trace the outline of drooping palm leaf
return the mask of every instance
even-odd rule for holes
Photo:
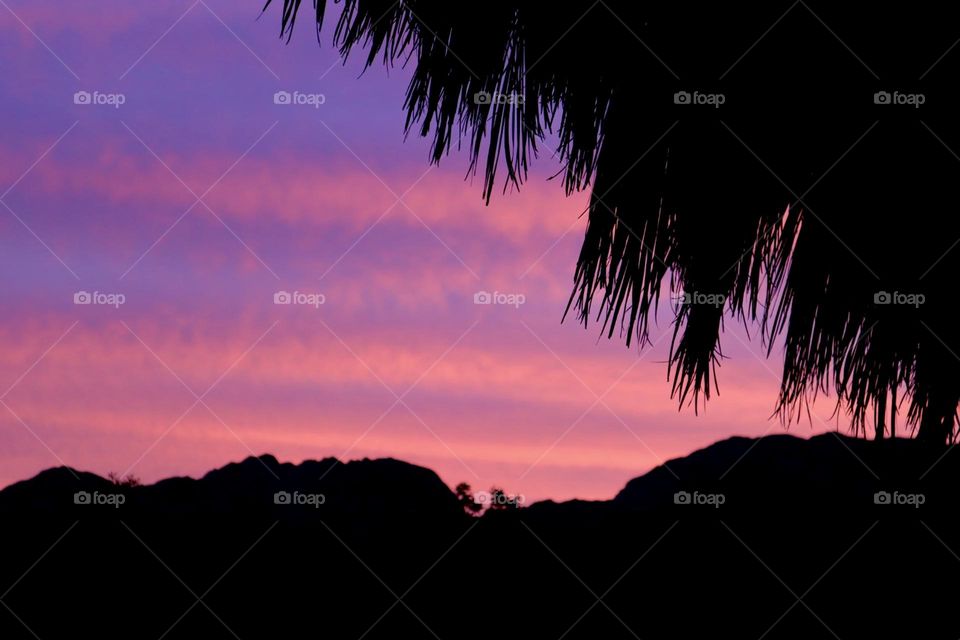
[[[757,324],[769,350],[783,337],[786,356],[778,407],[788,420],[819,392],[831,390],[861,432],[899,386],[911,400],[907,419],[923,438],[941,442],[955,437],[960,385],[959,343],[950,300],[959,257],[948,250],[960,234],[948,172],[960,168],[944,147],[960,143],[950,91],[959,64],[947,58],[932,74],[928,68],[954,41],[948,12],[934,3],[908,12],[864,3],[778,2],[739,7],[711,3],[610,1],[591,5],[525,0],[450,3],[424,0],[344,0],[332,39],[345,58],[357,47],[366,48],[366,64],[413,62],[406,100],[407,130],[432,138],[432,161],[464,146],[489,198],[499,178],[519,186],[547,131],[557,135],[566,191],[591,188],[586,234],[575,272],[570,307],[585,325],[595,316],[606,334],[645,343],[665,290],[695,302],[676,306],[670,364],[675,397],[694,404],[714,386],[724,318],[731,313],[749,326]],[[946,106],[919,115],[872,104],[872,93],[884,89],[873,66],[900,82],[910,81]],[[675,104],[674,93],[692,90],[725,94],[724,109]],[[876,304],[875,295],[882,291],[925,295],[921,306]],[[301,1],[283,0],[280,36],[291,38]],[[326,12],[325,0],[314,0],[318,38]],[[509,96],[506,101],[476,99],[480,96]]]

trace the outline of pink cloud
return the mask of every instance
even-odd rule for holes
[[[575,469],[609,478],[586,497],[611,496],[622,482],[669,456],[682,454],[734,430],[757,435],[780,426],[767,421],[777,380],[752,358],[740,353],[728,366],[721,394],[698,419],[669,401],[661,353],[651,353],[618,383],[617,379],[635,360],[637,353],[607,344],[600,347],[578,332],[562,332],[537,324],[562,362],[521,327],[504,333],[504,321],[477,329],[437,362],[462,331],[457,327],[398,331],[385,322],[352,330],[346,317],[326,319],[349,349],[321,327],[305,330],[309,317],[287,318],[244,358],[237,360],[273,322],[254,308],[226,323],[215,314],[203,320],[152,314],[125,317],[124,322],[198,394],[230,368],[230,372],[205,400],[230,429],[199,405],[149,455],[141,473],[149,478],[200,470],[206,465],[254,452],[272,451],[283,457],[387,455],[433,463],[452,481],[469,478],[468,466],[482,475],[480,485],[497,482],[533,494]],[[194,402],[193,396],[116,319],[83,320],[25,376],[5,401],[52,449],[69,461],[100,460],[101,472],[130,465]],[[73,314],[51,316],[33,326],[9,320],[0,327],[0,338],[19,347],[5,351],[0,367],[0,378],[9,386],[70,324]],[[27,452],[13,470],[56,463],[40,444],[19,434],[16,442]],[[365,438],[357,439],[395,400],[377,377],[399,394],[418,383],[405,400],[430,429],[398,405]],[[26,431],[7,413],[0,418],[7,433]],[[581,378],[599,395],[615,384],[600,406],[576,378]]]
[[[483,230],[521,243],[533,236],[556,237],[583,223],[577,217],[586,201],[585,196],[568,199],[559,184],[541,179],[530,180],[519,192],[497,198],[495,206],[485,206],[478,186],[463,183],[462,175],[451,169],[436,168],[423,176],[407,171],[378,177],[348,157],[338,159],[284,157],[267,161],[252,156],[239,162],[204,200],[224,219],[240,221],[266,220],[286,225],[335,225],[361,232],[386,214],[393,222],[419,228],[417,217],[437,228]],[[50,198],[83,196],[121,206],[147,206],[147,212],[162,213],[164,219],[181,212],[196,200],[189,190],[132,139],[100,140],[94,156],[81,162],[65,162],[54,155],[35,167],[22,189],[41,193]],[[162,158],[198,196],[238,159],[231,154],[207,152],[202,158],[171,156]],[[11,182],[26,169],[22,154],[6,148],[0,170],[5,182]],[[53,141],[37,143],[38,155]],[[395,196],[411,189],[399,205]]]

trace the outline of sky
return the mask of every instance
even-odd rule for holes
[[[671,318],[662,312],[652,348],[641,351],[562,318],[585,225],[586,193],[567,196],[553,176],[560,164],[544,152],[521,189],[498,192],[486,207],[480,180],[467,179],[468,158],[455,150],[437,166],[429,165],[427,140],[403,134],[403,99],[409,71],[339,61],[326,29],[320,46],[306,17],[289,45],[279,39],[279,4],[260,17],[260,2],[205,0],[142,4],[105,0],[93,11],[83,5],[0,0],[0,443],[0,487],[60,464],[99,473],[133,474],[147,482],[175,475],[197,476],[231,461],[268,452],[285,461],[324,458],[394,457],[433,468],[450,486],[464,480],[480,490],[497,485],[532,499],[610,498],[633,476],[723,438],[784,432],[773,413],[781,368],[779,350],[766,360],[762,345],[728,322],[718,395],[698,415],[671,399],[667,370]],[[828,402],[787,432],[802,436],[834,428]]]

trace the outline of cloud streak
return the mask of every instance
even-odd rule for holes
[[[556,159],[542,157],[521,190],[496,195],[489,207],[482,202],[480,184],[464,179],[466,160],[458,151],[431,169],[423,139],[403,140],[401,107],[407,71],[372,69],[359,81],[359,60],[342,66],[329,46],[319,49],[308,32],[288,46],[278,41],[274,14],[257,23],[258,5],[208,1],[227,28],[201,4],[143,5],[107,1],[94,13],[79,5],[53,8],[10,0],[10,6],[48,47],[8,12],[0,11],[0,53],[9,71],[0,80],[0,192],[17,217],[0,207],[0,390],[15,385],[0,407],[0,485],[23,479],[59,461],[101,473],[133,468],[146,481],[178,474],[197,474],[253,453],[271,452],[283,459],[394,456],[432,467],[450,484],[466,479],[483,490],[496,483],[535,498],[609,498],[630,478],[663,461],[730,435],[758,435],[780,426],[769,421],[777,386],[777,361],[762,362],[728,335],[718,397],[699,417],[670,400],[665,365],[668,337],[644,355],[561,320],[582,235],[585,193],[568,196],[550,176],[558,167]],[[279,90],[323,93],[320,108],[273,104]],[[121,92],[122,107],[73,103],[76,91]],[[323,306],[274,305],[275,291],[323,294]],[[120,308],[73,303],[77,291],[124,294]],[[473,304],[480,291],[523,298],[523,305]],[[80,76],[76,79],[56,60],[58,56]]]

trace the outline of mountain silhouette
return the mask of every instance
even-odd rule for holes
[[[324,513],[362,513],[369,516],[392,517],[399,514],[449,516],[463,513],[454,495],[433,471],[390,458],[341,462],[334,458],[304,461],[300,464],[281,463],[273,456],[268,454],[247,459],[210,471],[200,478],[174,477],[143,486],[118,486],[109,479],[64,467],[48,469],[31,479],[13,484],[0,492],[0,513],[20,511],[71,512],[81,515],[87,505],[75,503],[74,494],[78,492],[123,493],[123,513],[139,512],[187,515],[201,513],[237,514],[252,513],[271,514],[281,509],[300,515],[316,514],[322,505]],[[276,499],[278,493],[289,495],[294,502],[294,493],[323,496],[321,505],[319,500],[302,505],[313,509],[287,509],[283,497]]]
[[[229,464],[197,479],[173,478],[144,486],[122,486],[94,474],[58,467],[1,490],[0,638],[49,638],[92,636],[104,638],[282,638],[318,634],[334,638],[693,638],[708,634],[741,638],[957,637],[960,627],[952,608],[960,590],[952,579],[960,568],[956,486],[960,463],[952,450],[903,439],[865,441],[830,433],[806,439],[783,435],[729,439],[665,463],[630,481],[611,501],[543,501],[516,510],[488,510],[480,518],[464,513],[453,492],[431,470],[394,460],[280,462],[268,454]],[[77,492],[91,493],[90,501],[76,504]]]
[[[391,458],[342,462],[334,458],[282,464],[273,455],[265,454],[211,470],[200,478],[172,477],[145,486],[119,487],[107,478],[62,466],[46,470],[31,479],[13,484],[0,491],[0,512],[35,511],[54,513],[74,510],[73,493],[121,491],[126,497],[123,512],[235,514],[244,510],[267,514],[283,513],[284,504],[274,501],[278,492],[324,495],[322,504],[311,510],[293,512],[309,514],[331,516],[408,514],[460,518],[464,512],[449,487],[431,470]],[[677,491],[711,487],[741,498],[745,509],[766,502],[775,494],[844,508],[872,498],[872,494],[889,486],[922,488],[935,493],[960,481],[960,463],[954,463],[947,450],[906,438],[875,442],[831,432],[806,439],[784,434],[755,438],[733,437],[667,462],[632,480],[610,500],[533,503],[532,509],[582,509],[589,505],[627,511],[648,511],[670,507]],[[950,491],[941,497],[950,501]]]
[[[815,502],[823,508],[827,505],[841,509],[872,501],[873,493],[892,487],[922,489],[952,501],[949,490],[941,496],[938,490],[956,486],[960,469],[947,457],[937,463],[946,450],[907,439],[874,442],[830,432],[805,439],[790,435],[774,435],[757,439],[736,437],[724,440],[677,460],[673,460],[630,482],[613,500],[614,505],[630,509],[650,509],[671,502],[674,493],[689,488],[715,487],[725,492],[729,499],[740,498],[744,507],[751,508],[764,503],[771,510],[777,505]]]

